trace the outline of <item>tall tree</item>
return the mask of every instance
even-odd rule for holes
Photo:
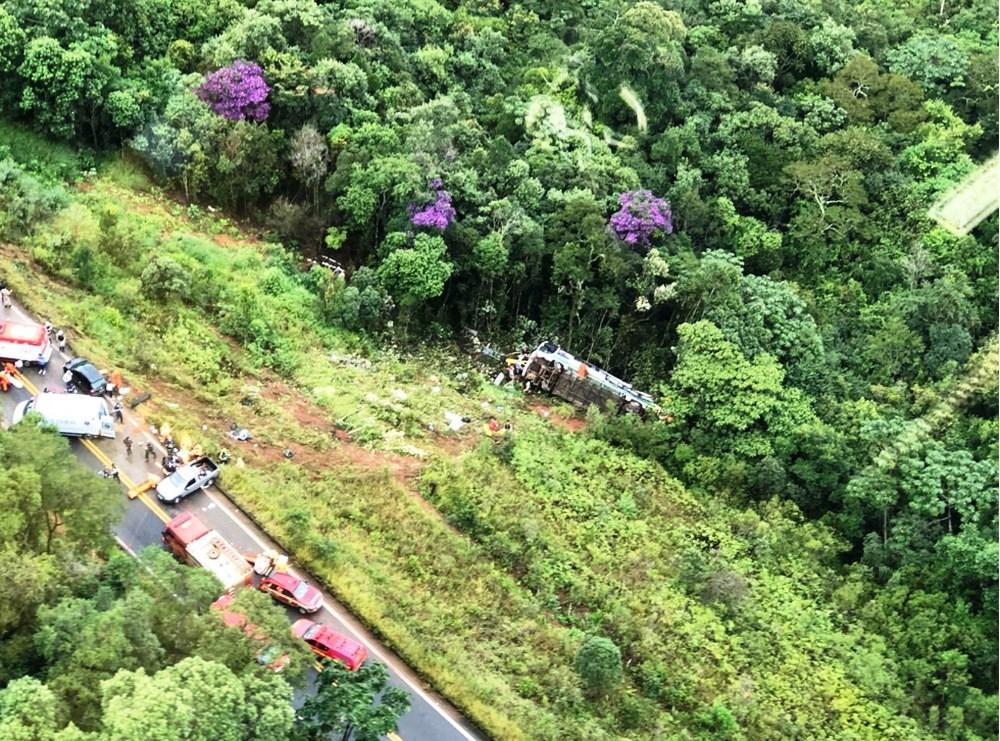
[[[388,685],[388,672],[382,663],[369,662],[353,673],[337,662],[332,662],[325,667],[317,679],[318,692],[306,701],[298,715],[296,726],[297,738],[306,741],[323,741],[335,734],[343,741],[376,741],[395,729],[397,721],[409,709],[409,699],[403,691]]]

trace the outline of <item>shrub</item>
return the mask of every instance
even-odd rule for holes
[[[623,681],[624,677],[620,650],[610,639],[596,636],[587,639],[581,646],[576,656],[575,664],[577,672],[591,693],[599,695],[605,694],[618,687]]]
[[[141,278],[144,293],[153,299],[164,300],[179,297],[184,294],[188,280],[184,267],[169,255],[159,254],[154,256],[142,271]]]
[[[45,183],[22,169],[9,158],[0,160],[0,237],[11,239],[31,232],[37,223],[44,220],[66,205],[67,197],[62,187]]]

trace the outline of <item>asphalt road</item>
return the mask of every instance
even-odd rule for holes
[[[368,648],[370,656],[388,666],[391,684],[408,693],[412,707],[399,721],[397,733],[405,741],[453,741],[481,739],[482,735],[468,725],[457,711],[431,692],[406,665],[373,637],[349,611],[325,592],[324,607],[311,618],[360,641]],[[215,486],[205,491],[196,493],[174,505],[165,505],[149,495],[127,500],[123,519],[113,528],[120,544],[134,553],[148,546],[160,546],[163,523],[182,512],[192,512],[245,554],[256,554],[267,548],[282,552],[265,534],[236,509]],[[73,452],[83,465],[98,474],[112,460],[118,468],[124,488],[145,481],[149,473],[161,474],[156,463],[163,454],[158,440],[149,433],[141,417],[125,408],[125,423],[116,425],[117,439],[72,440]],[[25,368],[22,377],[25,389],[12,388],[6,394],[0,393],[0,409],[5,423],[9,425],[15,404],[29,398],[33,392],[47,386],[62,388],[62,366],[66,358],[54,349],[47,376],[39,376],[34,368]],[[11,310],[0,309],[0,319],[7,318],[13,321],[36,321],[17,305]],[[149,439],[158,447],[156,461],[144,462],[142,450]],[[128,457],[121,441],[127,434],[132,437],[135,447]],[[313,581],[309,575],[293,565],[290,572]],[[290,621],[301,617],[296,611],[288,610]],[[234,456],[239,454],[239,443],[233,442]],[[224,466],[221,483],[225,481]]]

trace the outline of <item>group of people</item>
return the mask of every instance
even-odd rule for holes
[[[163,435],[163,444],[166,452],[161,461],[161,467],[165,473],[170,474],[174,473],[184,462],[184,458],[180,454],[180,450],[169,431]]]

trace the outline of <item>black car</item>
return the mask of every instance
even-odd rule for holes
[[[67,381],[67,388],[74,387],[79,392],[91,395],[100,396],[106,394],[108,390],[108,382],[102,373],[89,361],[83,358],[73,358],[64,365],[64,372],[71,377]]]

